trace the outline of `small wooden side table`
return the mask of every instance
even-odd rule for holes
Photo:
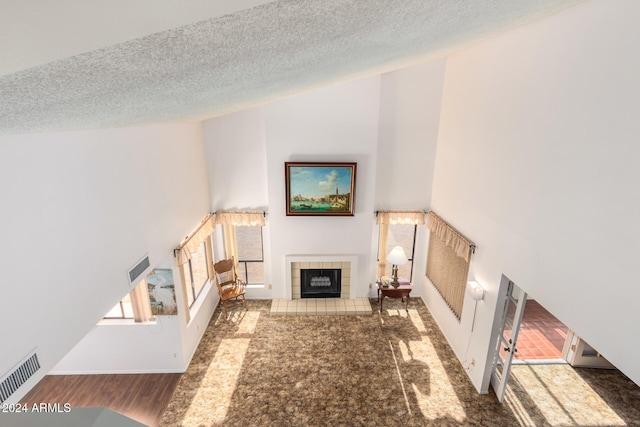
[[[384,297],[395,298],[402,298],[402,299],[406,298],[406,310],[408,313],[408,306],[410,299],[410,293],[412,289],[411,283],[407,281],[401,281],[399,286],[397,288],[390,285],[384,288],[381,282],[377,282],[378,288],[378,298],[380,305],[379,311],[382,312],[383,303]]]

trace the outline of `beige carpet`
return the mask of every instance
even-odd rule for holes
[[[375,310],[373,316],[270,316],[271,301],[248,301],[249,311],[235,310],[227,321],[220,309],[216,311],[188,370],[183,376],[161,422],[162,426],[453,426],[465,425],[486,426],[607,426],[640,425],[640,389],[617,371],[574,370],[567,365],[515,366],[506,404],[500,405],[493,394],[478,395],[423,303],[412,298],[408,314],[399,300],[385,300],[385,310],[381,315]]]

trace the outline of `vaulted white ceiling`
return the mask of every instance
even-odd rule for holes
[[[47,2],[36,0],[3,0],[0,4],[0,134],[127,126],[154,122],[204,119],[254,105],[305,90],[399,68],[415,62],[443,56],[469,44],[557,12],[581,0],[241,0],[227,1],[193,0],[112,0],[108,1],[62,0]]]

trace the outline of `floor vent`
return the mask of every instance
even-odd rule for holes
[[[139,280],[138,280],[146,271],[150,267],[150,263],[148,255],[140,260],[134,267],[129,270],[128,274],[129,280],[131,284],[137,284]]]
[[[0,382],[0,403],[4,402],[32,376],[40,369],[40,364],[37,355],[34,351],[19,365],[12,371],[2,378]]]

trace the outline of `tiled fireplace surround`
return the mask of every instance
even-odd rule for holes
[[[274,299],[271,310],[271,315],[353,315],[372,314],[371,306],[367,298],[351,298],[355,293],[353,288],[352,278],[357,270],[357,256],[351,255],[286,255],[285,260],[285,265],[287,284],[287,299]],[[300,283],[300,269],[341,268],[341,298],[301,298]]]

